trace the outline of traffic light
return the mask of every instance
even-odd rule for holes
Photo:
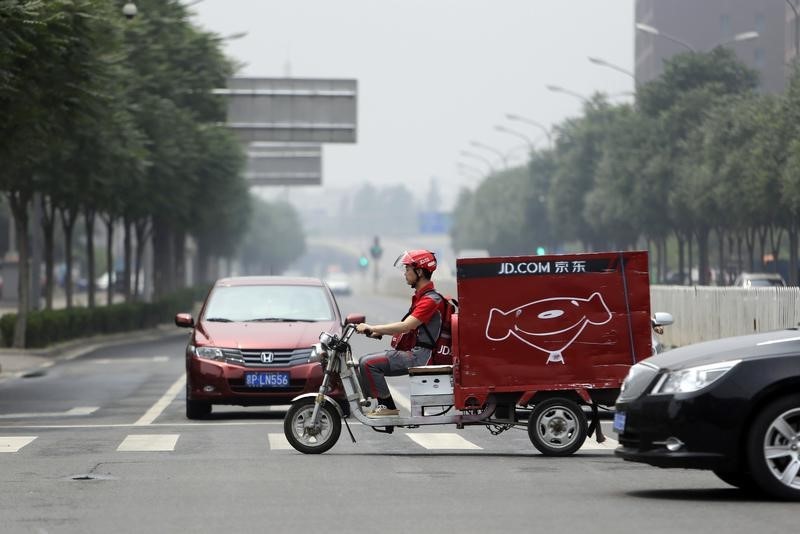
[[[379,259],[382,255],[383,250],[379,242],[379,237],[375,235],[373,244],[370,249],[370,253],[373,259]]]
[[[369,260],[366,255],[362,254],[359,259],[359,266],[362,270],[367,268],[369,264]]]
[[[545,253],[546,252],[544,247],[540,246],[538,246],[536,250],[536,255],[544,255]]]

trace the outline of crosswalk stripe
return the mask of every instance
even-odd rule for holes
[[[37,436],[0,436],[0,453],[5,452],[17,452],[22,448],[37,439]]]
[[[137,434],[135,435],[128,435],[118,447],[116,451],[133,452],[170,451],[174,450],[180,434]]]
[[[420,445],[428,449],[464,449],[479,450],[483,448],[465,439],[460,435],[453,433],[408,433],[407,436]]]
[[[269,446],[271,450],[289,450],[294,449],[288,441],[283,433],[268,433]]]

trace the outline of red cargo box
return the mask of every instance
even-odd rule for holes
[[[490,393],[521,392],[519,405],[527,403],[537,391],[574,389],[586,399],[586,390],[619,387],[632,364],[651,355],[651,319],[647,251],[634,251],[519,257],[502,257],[457,259],[457,279],[459,310],[454,340],[455,403],[457,407],[482,405]]]

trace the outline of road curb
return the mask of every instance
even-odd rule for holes
[[[0,381],[11,378],[16,378],[40,371],[61,361],[66,361],[77,358],[94,350],[134,341],[149,341],[187,334],[185,330],[177,329],[173,324],[163,324],[151,329],[75,339],[39,349],[22,349],[4,348],[0,349]]]

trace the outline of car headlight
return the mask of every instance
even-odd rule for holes
[[[198,357],[215,360],[222,361],[225,359],[223,352],[220,348],[214,347],[205,346],[205,347],[195,347],[195,353]]]
[[[718,380],[742,361],[740,360],[731,360],[668,372],[663,375],[656,384],[651,392],[652,395],[670,394],[695,392],[708,386]]]

